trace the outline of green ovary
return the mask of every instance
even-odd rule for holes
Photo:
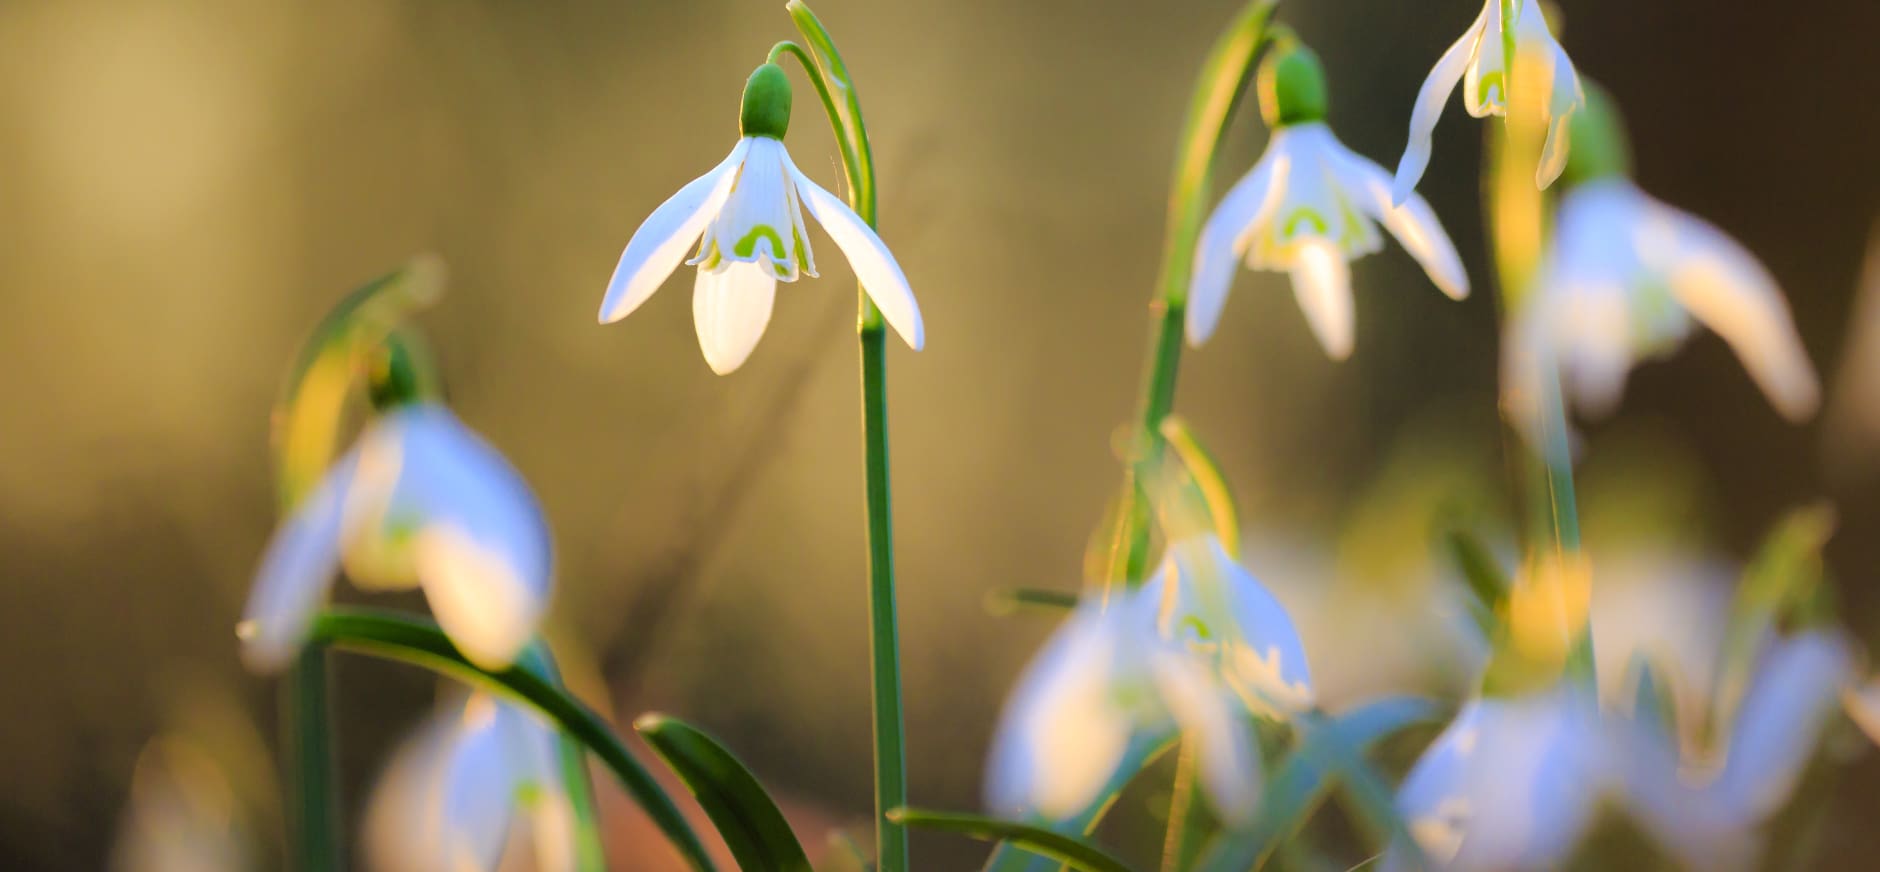
[[[1500,104],[1505,93],[1503,72],[1495,71],[1482,76],[1478,82],[1476,100],[1478,104],[1492,106]]]

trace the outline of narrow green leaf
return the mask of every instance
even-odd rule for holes
[[[1034,826],[971,814],[902,808],[889,811],[888,818],[904,825],[957,833],[985,841],[1007,841],[1033,853],[1067,864],[1070,868],[1087,872],[1131,872],[1130,868],[1103,850],[1081,839]]]
[[[1076,607],[1080,597],[1076,592],[1030,588],[1006,588],[989,591],[984,598],[984,607],[993,616],[1004,617],[1021,610],[1030,609],[1059,614]]]
[[[1421,697],[1392,697],[1362,706],[1336,718],[1312,717],[1302,720],[1298,744],[1269,777],[1263,792],[1259,814],[1252,825],[1244,831],[1224,833],[1217,837],[1194,868],[1206,872],[1240,872],[1261,867],[1280,844],[1299,830],[1328,795],[1337,779],[1348,779],[1367,751],[1382,739],[1413,726],[1438,723],[1446,711],[1442,705]],[[1385,804],[1389,805],[1389,793],[1385,789]]]
[[[1480,608],[1479,612],[1491,617],[1499,612],[1510,588],[1510,582],[1506,572],[1487,547],[1473,531],[1462,527],[1451,527],[1443,532],[1444,542]],[[1483,627],[1487,636],[1493,639],[1495,626]]]
[[[646,714],[635,720],[634,727],[687,785],[719,831],[741,868],[788,872],[812,872],[807,856],[783,815],[758,781],[737,758],[706,734],[677,719],[661,714]]]
[[[309,646],[324,646],[417,665],[459,679],[536,709],[588,748],[612,770],[630,796],[652,819],[691,869],[709,872],[714,868],[704,848],[672,800],[636,760],[600,715],[536,672],[517,665],[498,672],[486,672],[469,663],[435,624],[427,619],[372,610],[328,608],[315,618],[309,636]]]

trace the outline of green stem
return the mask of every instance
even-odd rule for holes
[[[1208,209],[1212,164],[1222,136],[1244,91],[1260,50],[1268,40],[1268,23],[1278,0],[1253,0],[1218,39],[1204,64],[1185,119],[1173,175],[1162,264],[1151,309],[1151,331],[1133,437],[1119,500],[1122,518],[1105,582],[1110,584],[1139,582],[1145,570],[1150,537],[1147,524],[1130,520],[1138,517],[1137,502],[1143,498],[1133,470],[1139,460],[1153,461],[1160,450],[1159,425],[1172,409],[1181,358],[1186,304],[1196,243]]]
[[[1168,823],[1165,834],[1161,872],[1179,872],[1192,868],[1202,845],[1201,835],[1206,822],[1202,813],[1203,805],[1199,780],[1197,750],[1194,742],[1183,740],[1180,745],[1175,778],[1172,787]]]
[[[290,831],[298,844],[296,869],[302,872],[327,872],[340,868],[335,795],[331,763],[332,749],[327,701],[329,686],[324,651],[310,648],[302,651],[287,677],[284,697],[295,802],[290,812],[293,817]]]
[[[519,664],[498,672],[482,671],[464,658],[435,624],[414,618],[368,610],[329,608],[316,617],[309,638],[309,650],[323,655],[323,647],[345,650],[415,665],[461,680],[536,709],[603,761],[693,871],[712,872],[713,866],[698,838],[671,799],[638,762],[601,716],[561,689],[556,682]]]
[[[894,575],[888,431],[886,406],[885,329],[881,313],[858,285],[858,328],[862,376],[862,403],[869,570],[868,596],[878,868],[883,872],[904,872],[910,866],[905,829],[887,816],[889,811],[907,805],[906,760]],[[827,30],[801,0],[791,0],[786,8],[811,49],[807,52],[791,43],[779,43],[770,56],[786,51],[798,57],[822,101],[842,154],[849,185],[849,202],[859,217],[873,227],[877,222],[874,165],[858,98],[848,71]]]

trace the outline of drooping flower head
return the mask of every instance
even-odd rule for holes
[[[1409,201],[1429,162],[1434,131],[1446,103],[1458,84],[1462,83],[1466,110],[1474,117],[1507,116],[1509,106],[1528,104],[1510,91],[1536,89],[1547,97],[1532,103],[1544,107],[1547,134],[1536,172],[1536,186],[1546,188],[1562,173],[1569,155],[1569,121],[1586,100],[1574,65],[1550,32],[1538,0],[1486,0],[1484,9],[1470,28],[1441,56],[1421,88],[1411,117],[1408,142],[1393,181],[1392,200],[1400,204]],[[1515,58],[1507,53],[1512,43]]]
[[[1015,818],[1040,817],[1048,821],[1067,821],[1088,812],[1131,753],[1179,731],[1197,744],[1207,794],[1222,820],[1239,825],[1251,820],[1259,794],[1261,760],[1241,708],[1231,691],[1216,679],[1208,662],[1161,635],[1155,628],[1160,594],[1146,589],[1113,592],[1107,604],[1087,600],[1074,611],[1027,668],[1004,708],[995,736],[986,781],[987,803],[992,812]]]
[[[501,455],[436,402],[415,402],[395,407],[370,421],[355,443],[274,533],[258,570],[240,630],[244,658],[255,670],[274,670],[287,665],[301,645],[342,561],[355,584],[368,589],[400,589],[421,586],[440,625],[456,646],[477,665],[494,669],[509,665],[533,635],[546,606],[550,590],[551,544],[545,521],[528,486]]]
[[[554,733],[527,712],[480,693],[461,695],[441,706],[400,746],[379,782],[366,813],[364,841],[373,868],[393,872],[428,872],[432,870],[492,870],[500,868],[514,835],[527,835],[537,868],[543,872],[573,872],[574,813],[560,769]]]
[[[747,84],[740,121],[742,137],[724,161],[674,194],[647,217],[626,245],[598,313],[601,324],[621,320],[647,301],[677,267],[697,239],[696,254],[685,263],[699,267],[694,287],[694,323],[707,364],[720,375],[734,371],[748,358],[770,321],[777,283],[817,274],[802,210],[807,208],[843,252],[865,291],[891,327],[916,351],[924,344],[924,326],[913,293],[897,262],[872,227],[841,200],[798,171],[781,141],[789,123],[791,91],[782,68],[767,63],[757,68]]]
[[[1413,195],[1400,206],[1392,204],[1390,177],[1382,168],[1344,147],[1325,124],[1326,99],[1323,74],[1315,55],[1301,45],[1277,50],[1263,62],[1258,79],[1262,109],[1273,132],[1266,151],[1248,174],[1231,188],[1204,225],[1198,240],[1186,315],[1188,342],[1198,347],[1213,335],[1239,261],[1250,269],[1289,272],[1297,299],[1314,334],[1331,357],[1341,360],[1351,354],[1355,317],[1348,261],[1381,250],[1380,222],[1403,245],[1444,293],[1457,300],[1468,296],[1469,283],[1458,256],[1427,201]]]
[[[1603,98],[1596,98],[1573,125],[1577,148],[1570,190],[1561,198],[1553,241],[1544,258],[1533,298],[1511,326],[1504,353],[1504,401],[1515,421],[1531,432],[1550,370],[1557,371],[1562,390],[1583,412],[1605,415],[1618,405],[1629,370],[1637,361],[1666,355],[1679,348],[1701,322],[1726,340],[1779,412],[1792,421],[1811,416],[1819,402],[1819,385],[1777,281],[1748,251],[1711,224],[1652,199],[1626,178],[1625,147],[1617,115]]]

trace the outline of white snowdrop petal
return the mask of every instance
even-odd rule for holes
[[[1730,346],[1779,412],[1795,422],[1813,415],[1819,403],[1820,385],[1798,335],[1788,306],[1776,282],[1756,258],[1721,231],[1697,217],[1661,206],[1664,220],[1676,223],[1676,245],[1673,251],[1647,251],[1645,255],[1664,275],[1674,295],[1697,319],[1721,336]]]
[[[450,869],[477,870],[496,870],[503,856],[513,820],[517,787],[512,758],[497,720],[499,703],[484,694],[472,695],[463,709],[462,722],[449,746],[443,777],[441,851],[451,862]]]
[[[1443,53],[1420,88],[1410,121],[1408,139],[1391,187],[1391,202],[1401,204],[1406,201],[1427,169],[1433,146],[1433,133],[1440,119],[1444,108],[1469,65],[1484,32],[1488,13],[1486,8],[1468,30]]]
[[[1005,707],[996,730],[985,783],[989,810],[1016,819],[1035,813],[1053,821],[1071,818],[1087,809],[1123,759],[1135,726],[1131,713],[1118,706],[1114,694],[1125,626],[1122,615],[1089,604],[1072,613],[1025,671]]]
[[[1570,148],[1571,117],[1584,105],[1584,95],[1577,73],[1565,51],[1548,35],[1545,50],[1550,53],[1549,78],[1548,131],[1536,172],[1536,186],[1542,189],[1549,187],[1563,172],[1567,164]],[[1537,9],[1532,17],[1541,19]],[[1542,35],[1546,34],[1543,24]]]
[[[789,165],[788,170],[794,179],[802,201],[847,258],[856,277],[885,320],[911,348],[918,351],[924,346],[924,326],[918,305],[909,283],[892,254],[874,230],[841,200]]]
[[[372,790],[365,813],[361,839],[368,868],[388,872],[413,872],[449,868],[442,849],[445,776],[462,716],[461,699],[428,715],[394,750]]]
[[[728,263],[715,272],[701,269],[696,279],[693,304],[696,328],[702,352],[709,366],[716,374],[727,375],[739,368],[748,358],[765,331],[772,314],[777,279],[760,264]]]
[[[1246,720],[1238,713],[1203,664],[1186,654],[1165,651],[1157,653],[1150,663],[1160,695],[1187,740],[1196,743],[1198,771],[1204,788],[1220,820],[1231,827],[1244,827],[1253,821],[1262,788],[1262,764]]]
[[[276,672],[289,664],[304,642],[315,614],[325,600],[336,574],[345,533],[346,502],[358,498],[355,482],[358,453],[348,453],[329,470],[321,482],[277,529],[262,558],[238,632],[242,641],[242,658],[249,669],[259,672]]]
[[[501,669],[509,666],[533,637],[546,606],[537,589],[504,554],[491,550],[452,523],[432,524],[418,534],[414,552],[425,594],[439,625],[468,659],[484,669]]]
[[[1576,287],[1569,285],[1560,287],[1561,303],[1553,308],[1554,330],[1562,339],[1556,352],[1561,388],[1579,410],[1596,418],[1610,415],[1619,405],[1633,359],[1631,345],[1633,332],[1626,306],[1628,295],[1622,287]]]
[[[1738,810],[1740,825],[1755,826],[1785,805],[1820,738],[1827,717],[1835,712],[1842,689],[1852,676],[1853,655],[1844,639],[1824,630],[1777,641],[1766,651],[1737,714],[1724,771],[1715,786],[1729,807]]]
[[[1463,83],[1465,108],[1473,117],[1480,118],[1505,114],[1508,97],[1506,90],[1508,61],[1503,40],[1503,29],[1506,25],[1502,17],[1500,0],[1486,0],[1481,20],[1481,35],[1476,43],[1474,52],[1466,68]]]
[[[1330,357],[1336,360],[1348,359],[1354,343],[1355,321],[1354,305],[1347,262],[1335,244],[1316,238],[1299,241],[1290,271],[1295,296],[1314,334]]]
[[[1430,205],[1419,195],[1407,189],[1401,197],[1393,193],[1389,176],[1376,164],[1338,144],[1332,166],[1340,184],[1365,213],[1378,220],[1421,265],[1434,283],[1450,298],[1460,300],[1468,296],[1470,289],[1468,277],[1456,250]]]
[[[692,244],[698,238],[729,196],[750,143],[750,139],[742,139],[720,165],[683,187],[650,214],[630,239],[611,279],[599,313],[600,323],[610,323],[625,317],[648,299],[677,267]]]
[[[1288,162],[1283,152],[1270,147],[1243,178],[1230,189],[1204,224],[1197,241],[1185,316],[1186,339],[1191,346],[1198,347],[1209,339],[1217,326],[1227,298],[1246,237],[1266,210],[1277,179],[1285,173]]]

